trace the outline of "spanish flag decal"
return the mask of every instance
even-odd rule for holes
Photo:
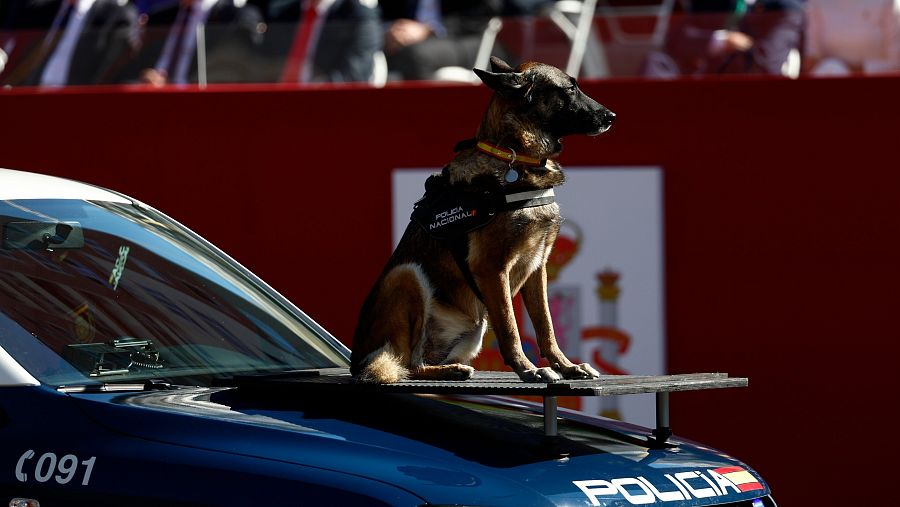
[[[740,491],[744,492],[764,489],[763,485],[750,473],[741,467],[735,466],[715,469],[714,471],[726,478],[737,486]]]

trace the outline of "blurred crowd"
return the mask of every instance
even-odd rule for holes
[[[54,86],[104,84],[140,84],[148,86],[194,83],[244,83],[248,82],[325,83],[363,82],[378,85],[391,80],[470,80],[472,67],[484,65],[491,54],[516,62],[534,58],[547,61],[548,48],[560,48],[558,66],[570,65],[570,73],[584,71],[587,77],[636,76],[659,79],[717,74],[761,74],[782,76],[875,74],[900,72],[900,0],[0,0],[0,86]],[[626,28],[630,17],[636,20],[654,19],[656,24],[640,37]],[[594,23],[579,23],[580,16],[590,16]]]

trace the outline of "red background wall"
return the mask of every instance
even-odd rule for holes
[[[658,165],[664,167],[664,192],[668,367],[670,372],[719,371],[751,378],[749,389],[673,395],[672,424],[677,434],[701,440],[747,461],[766,477],[782,505],[837,505],[874,503],[885,492],[871,481],[892,466],[897,447],[890,428],[896,395],[898,285],[900,281],[900,210],[897,152],[900,78],[805,81],[741,80],[662,82],[613,81],[583,84],[586,91],[619,114],[615,127],[603,137],[568,140],[560,161],[565,165]],[[63,175],[117,189],[163,210],[217,244],[261,276],[346,342],[350,339],[359,305],[390,252],[390,171],[395,167],[439,167],[451,157],[454,142],[473,135],[489,94],[483,87],[400,87],[384,89],[211,88],[205,91],[80,90],[57,92],[0,91],[0,166]]]

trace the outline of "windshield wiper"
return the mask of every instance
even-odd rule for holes
[[[349,374],[349,369],[342,367],[330,367],[328,368],[314,368],[287,370],[282,370],[271,372],[245,373],[235,374],[225,378],[214,379],[213,385],[226,386],[237,386],[260,383],[268,381],[306,378],[337,375]]]
[[[63,350],[63,358],[81,371],[92,377],[127,374],[133,369],[148,370],[162,369],[166,366],[160,359],[159,354],[151,341],[128,337],[124,337],[105,343],[70,344]]]
[[[171,390],[178,388],[168,382],[156,379],[151,379],[141,383],[128,382],[114,383],[82,384],[64,385],[57,388],[58,392],[71,393],[91,393],[114,392],[139,391]]]

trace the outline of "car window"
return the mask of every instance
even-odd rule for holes
[[[347,366],[345,357],[315,324],[290,310],[246,272],[178,224],[153,210],[124,203],[66,200],[0,201],[0,275],[0,344],[40,381],[55,385],[92,380],[104,382],[158,377],[201,376]]]

